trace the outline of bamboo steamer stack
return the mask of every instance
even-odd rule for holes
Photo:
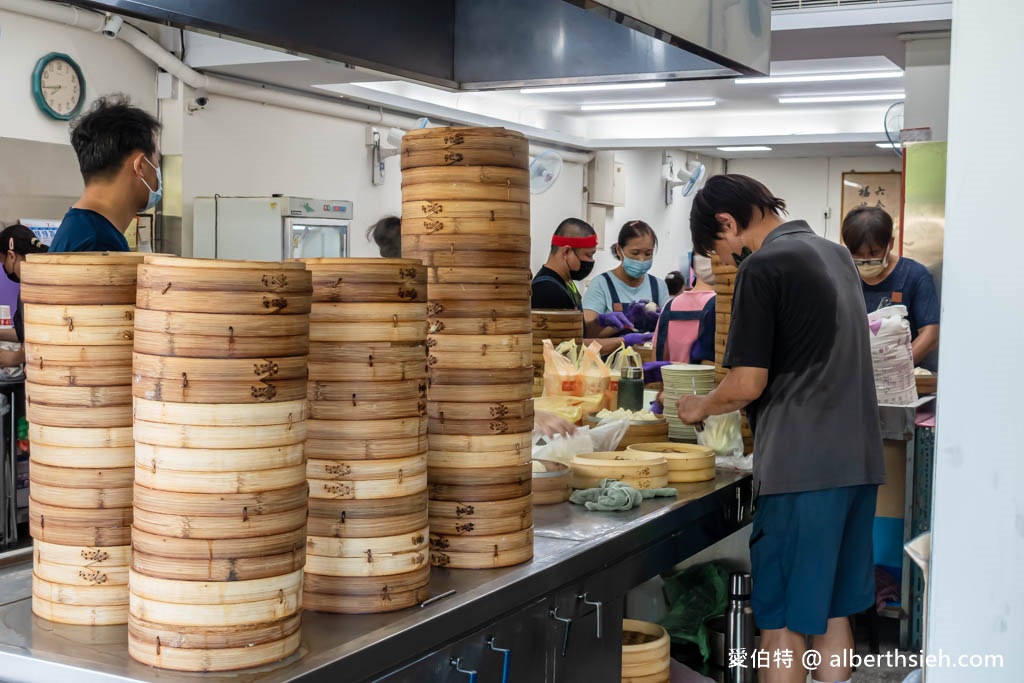
[[[623,624],[622,647],[622,683],[670,683],[671,643],[667,631],[659,624],[629,619],[624,619]]]
[[[426,359],[426,271],[420,262],[407,259],[308,259],[305,263],[313,278],[308,388],[311,410],[307,471],[311,493],[304,598],[305,608],[341,613],[385,612],[410,607],[427,598],[429,590],[429,560],[427,518]]]
[[[402,233],[404,257],[421,259],[427,268],[429,373],[428,404],[431,563],[456,568],[488,568],[513,565],[529,560],[533,553],[531,486],[532,387],[533,383],[530,295],[530,254],[528,144],[523,135],[500,128],[439,128],[410,131],[402,142],[403,194]]]
[[[142,256],[121,253],[31,254],[22,268],[22,300],[25,306],[26,392],[32,449],[30,463],[30,532],[35,540],[33,576],[33,613],[54,622],[88,625],[124,624],[128,619],[128,562],[132,515],[133,453],[131,391],[131,364],[136,272]]]
[[[135,455],[134,521],[130,574],[129,653],[135,660],[158,667],[186,671],[224,671],[274,662],[294,652],[299,646],[307,508],[305,443],[307,418],[306,379],[311,282],[303,264],[189,259],[150,256],[138,270],[133,380]]]
[[[715,365],[716,384],[721,382],[727,373],[722,364],[730,326],[734,292],[737,273],[737,267],[723,265],[718,256],[714,255],[710,258],[715,279],[716,305]],[[744,445],[744,453],[749,454],[753,452],[753,435],[745,411],[743,411],[742,424],[742,433]]]
[[[532,331],[533,335],[532,356],[534,371],[534,396],[540,396],[543,392],[544,357],[543,350],[543,339],[550,339],[555,347],[564,342],[574,339],[578,344],[582,344],[584,324],[582,311],[572,310],[532,310]]]

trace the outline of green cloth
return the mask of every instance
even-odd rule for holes
[[[614,479],[604,479],[601,483],[599,488],[595,488],[575,491],[570,498],[571,503],[584,505],[590,511],[623,511],[628,510],[640,504],[642,500],[657,497],[673,497],[677,495],[677,490],[673,488],[645,489],[639,490]]]

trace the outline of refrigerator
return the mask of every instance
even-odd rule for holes
[[[353,210],[352,202],[288,196],[250,197],[231,197],[216,196],[195,198],[193,217],[193,256],[203,258],[275,261],[291,258],[347,257],[349,250],[349,231]]]

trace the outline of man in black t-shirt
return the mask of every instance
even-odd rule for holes
[[[791,651],[791,665],[783,668],[776,659],[763,679],[778,683],[803,683],[807,675],[802,665],[807,635],[822,664],[811,674],[815,682],[848,682],[852,672],[840,655],[854,647],[848,617],[875,605],[872,533],[878,485],[886,481],[866,314],[858,273],[846,249],[815,234],[804,220],[783,221],[786,203],[753,178],[732,174],[712,177],[694,198],[690,221],[695,252],[705,255],[716,253],[725,265],[738,265],[729,334],[723,364],[730,371],[718,388],[706,396],[683,396],[678,405],[679,418],[689,425],[746,407],[755,439],[753,462],[756,507],[750,544],[753,590],[750,601],[762,634],[761,651]]]
[[[578,218],[567,218],[560,223],[552,238],[552,244],[548,259],[532,280],[532,308],[538,310],[580,310],[582,297],[574,282],[587,278],[594,266],[594,258],[597,248],[597,234],[590,225]]]

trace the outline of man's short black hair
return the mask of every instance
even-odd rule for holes
[[[394,216],[386,216],[371,226],[367,232],[367,238],[373,240],[377,245],[381,256],[385,258],[402,258],[401,218]]]
[[[672,271],[665,276],[665,280],[669,295],[674,296],[678,295],[683,289],[686,283],[686,279],[682,272],[678,271]]]
[[[861,207],[851,210],[843,220],[841,235],[842,241],[852,253],[858,253],[865,244],[871,248],[882,249],[888,247],[893,237],[894,227],[893,220],[889,213],[880,208],[874,207]]]
[[[563,220],[557,227],[553,236],[570,237],[588,237],[597,233],[593,227],[582,219],[569,217]],[[561,247],[551,246],[550,254],[556,253]]]
[[[140,151],[151,157],[156,151],[156,137],[162,126],[151,114],[129,104],[129,99],[121,94],[98,98],[86,113],[80,116],[71,125],[71,144],[77,155],[82,175],[87,184],[96,179],[108,179],[116,175],[125,159],[133,153]]]
[[[774,196],[767,187],[755,179],[740,174],[725,174],[711,177],[700,191],[695,195],[690,214],[690,227],[694,252],[704,256],[709,256],[715,242],[721,235],[723,230],[716,218],[716,214],[725,213],[732,215],[741,231],[747,228],[754,217],[754,210],[759,209],[763,216],[770,213],[779,216],[786,212],[786,201]]]

